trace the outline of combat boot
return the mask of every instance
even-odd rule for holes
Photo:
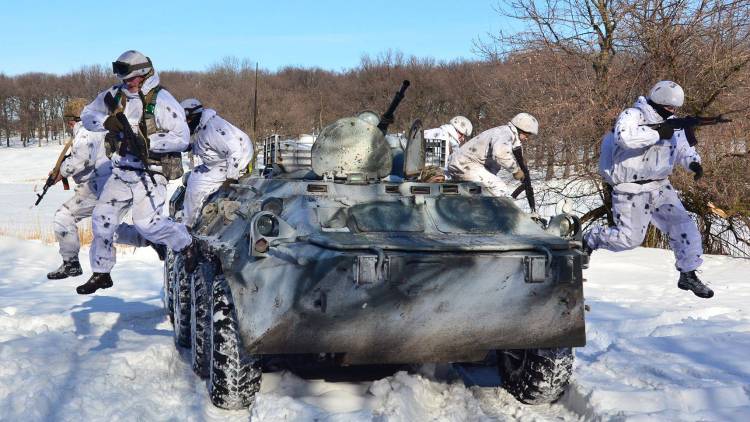
[[[76,290],[77,294],[85,295],[93,293],[99,289],[103,289],[108,288],[113,286],[113,282],[111,278],[109,273],[93,273],[87,282],[77,287]]]
[[[681,272],[680,277],[678,283],[678,288],[685,290],[689,290],[693,292],[696,296],[703,298],[710,298],[714,296],[714,292],[699,279],[694,271],[690,271],[688,272]]]
[[[63,279],[69,277],[73,277],[78,276],[82,274],[82,269],[79,262],[77,258],[69,260],[64,260],[60,267],[54,271],[47,274],[47,279]]]

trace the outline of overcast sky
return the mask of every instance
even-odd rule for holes
[[[157,69],[203,70],[227,56],[259,62],[261,67],[272,70],[289,65],[341,70],[357,66],[364,53],[373,56],[391,49],[410,55],[446,60],[479,58],[473,50],[473,40],[499,30],[506,21],[495,12],[496,0],[339,1],[329,0],[199,1],[64,1],[3,1],[1,32],[5,39],[0,45],[0,73],[11,75],[34,71],[62,74],[86,65],[99,64],[108,66],[122,51],[136,49],[151,57]]]

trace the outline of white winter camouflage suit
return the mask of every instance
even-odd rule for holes
[[[94,237],[90,255],[92,271],[100,273],[109,273],[115,263],[115,249],[112,241],[115,230],[127,210],[132,208],[133,223],[138,233],[152,243],[167,245],[171,250],[180,251],[191,243],[191,238],[184,225],[177,223],[162,213],[166,198],[167,180],[160,174],[154,174],[155,184],[148,173],[131,169],[144,169],[144,163],[130,153],[124,156],[114,153],[112,157],[113,173],[104,188],[92,217]],[[150,151],[157,153],[184,151],[189,144],[189,132],[183,109],[170,93],[163,88],[157,95],[154,113],[158,132],[149,136]],[[101,132],[106,131],[102,124],[109,114],[103,99],[108,91],[114,96],[119,91],[128,98],[124,112],[136,134],[143,111],[143,104],[138,94],[131,94],[122,83],[102,92],[94,101],[84,108],[81,118],[86,129]],[[145,81],[141,89],[144,96],[159,83],[158,75],[154,74]],[[149,169],[157,172],[161,170],[160,166],[150,165]]]
[[[460,148],[459,135],[458,131],[450,123],[436,128],[424,130],[423,137],[425,139],[434,139],[446,141],[446,147],[447,149],[446,154],[448,158],[446,161],[445,169],[447,170],[448,165],[451,155],[455,153]]]
[[[677,130],[671,139],[661,140],[657,131],[643,125],[663,122],[663,120],[647,102],[646,98],[640,97],[633,107],[622,112],[618,118],[614,130],[605,136],[602,142],[600,173],[613,188],[612,199],[612,211],[616,227],[595,227],[584,237],[592,249],[602,248],[613,251],[621,251],[634,248],[642,244],[650,221],[669,237],[669,241],[676,258],[676,268],[683,273],[697,269],[702,263],[702,247],[701,236],[693,219],[689,216],[668,179],[676,164],[687,168],[693,162],[701,163],[700,157],[694,148],[689,146],[683,130]]]
[[[248,135],[217,115],[213,109],[204,109],[201,119],[192,136],[193,142],[193,153],[201,158],[203,164],[194,168],[188,179],[184,205],[185,213],[184,222],[189,228],[193,225],[198,217],[205,199],[219,188],[226,179],[238,179],[247,169],[253,155],[253,148],[252,143]]]
[[[98,199],[112,171],[112,166],[110,161],[106,156],[103,143],[104,139],[104,133],[92,132],[85,129],[80,121],[73,127],[73,141],[69,155],[61,164],[60,173],[63,178],[72,178],[77,185],[72,198],[65,202],[56,212],[53,220],[55,236],[59,245],[60,254],[65,261],[77,260],[80,248],[80,243],[76,224],[83,219],[91,216]]]
[[[451,157],[448,164],[448,174],[451,179],[461,181],[470,181],[482,185],[491,195],[499,197],[508,195],[508,185],[495,174],[502,168],[512,173],[516,172],[519,168],[511,150],[522,145],[517,130],[511,123],[505,125],[486,130],[464,144]]]

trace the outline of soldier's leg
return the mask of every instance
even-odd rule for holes
[[[93,211],[92,220],[92,225],[94,237],[90,253],[91,270],[96,273],[109,273],[116,262],[116,250],[113,240],[114,234],[122,217],[133,202],[133,196],[130,185],[119,178],[113,176],[107,182]]]
[[[506,183],[494,174],[487,170],[485,167],[477,165],[469,167],[464,173],[461,178],[462,180],[469,181],[479,184],[491,195],[497,197],[509,196],[508,187]]]
[[[668,236],[671,248],[675,256],[677,270],[681,272],[689,272],[698,268],[703,262],[702,258],[703,252],[701,235],[694,220],[688,214],[671,185],[667,185],[654,194],[655,207],[653,217],[654,224],[660,231]]]
[[[203,205],[207,197],[217,190],[225,180],[225,173],[220,172],[215,169],[208,169],[205,165],[201,165],[194,170],[189,177],[185,194],[184,207],[185,215],[183,223],[188,227],[192,227],[200,214]]]
[[[133,184],[133,221],[138,232],[150,242],[165,245],[174,251],[181,251],[193,241],[184,224],[176,222],[162,213],[166,199],[166,178],[155,174],[156,184],[152,182],[149,176],[144,174],[141,183]]]
[[[600,248],[612,251],[622,251],[634,248],[642,244],[651,218],[652,207],[648,193],[633,194],[614,191],[612,195],[612,206],[615,226],[611,227],[597,226],[584,235],[584,240],[590,249],[594,250]]]

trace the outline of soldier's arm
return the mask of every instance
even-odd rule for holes
[[[490,142],[491,143],[493,159],[499,166],[511,173],[514,173],[520,169],[519,165],[516,161],[512,151],[513,147],[513,140],[509,133],[505,133],[505,131],[498,131],[492,138]]]
[[[70,177],[91,169],[94,165],[95,161],[94,153],[95,149],[91,142],[90,136],[84,131],[79,131],[72,144],[70,155],[61,163],[60,170],[60,175],[64,178]]]
[[[156,123],[160,131],[149,136],[150,150],[157,153],[176,152],[184,152],[189,144],[190,134],[188,126],[185,119],[184,110],[169,92],[162,90],[158,94],[156,105],[155,114]]]
[[[81,118],[84,128],[90,131],[97,132],[106,132],[107,130],[103,125],[105,120],[109,115],[109,111],[104,102],[104,96],[112,90],[105,90],[98,95],[95,99],[84,108],[81,114]]]
[[[655,130],[641,124],[641,113],[638,109],[630,108],[622,112],[618,118],[614,128],[615,138],[615,143],[622,148],[631,149],[647,147],[656,143],[660,138],[659,133]]]
[[[694,162],[701,163],[701,157],[694,147],[690,146],[683,131],[676,132],[675,140],[676,138],[675,152],[675,163],[687,169],[689,169],[690,164]]]
[[[243,151],[242,147],[243,143],[249,143],[249,136],[240,130],[228,125],[216,134],[220,139],[226,149],[227,179],[238,179],[241,171],[240,165],[243,161],[244,156],[248,151],[252,157],[252,147]]]

